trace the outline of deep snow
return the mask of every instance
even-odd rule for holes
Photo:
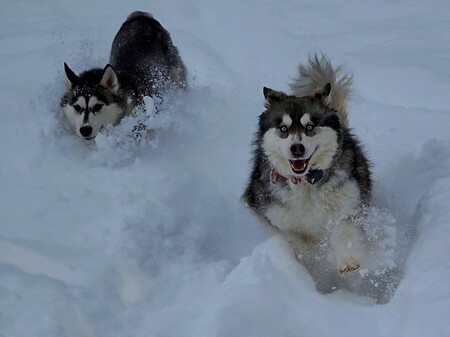
[[[222,336],[374,336],[450,337],[450,135],[447,130],[450,124],[450,7],[447,1],[277,1],[198,0],[144,1],[27,1],[3,0],[0,6],[0,288],[0,337],[159,336]],[[310,275],[294,258],[287,244],[280,237],[269,237],[258,222],[239,201],[250,169],[250,144],[258,116],[263,109],[262,86],[286,90],[299,62],[304,62],[310,52],[323,51],[336,63],[344,63],[354,74],[354,95],[350,110],[350,123],[364,144],[374,165],[376,192],[374,222],[394,230],[397,242],[392,255],[403,277],[390,303],[376,306],[371,299],[342,290],[324,296],[316,291]],[[63,87],[63,61],[77,71],[106,64],[112,39],[125,17],[134,10],[151,11],[171,33],[190,72],[191,90],[183,97],[174,98],[152,122],[157,131],[157,140],[147,145],[130,143],[126,135],[132,120],[98,137],[96,146],[88,145],[58,127],[56,107]]]

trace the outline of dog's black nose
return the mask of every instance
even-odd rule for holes
[[[290,148],[290,150],[293,156],[295,157],[299,157],[303,156],[305,152],[305,148],[303,144],[297,143],[298,144],[293,144]]]
[[[90,136],[93,130],[91,126],[87,125],[83,126],[79,129],[80,134],[85,137],[86,137]]]

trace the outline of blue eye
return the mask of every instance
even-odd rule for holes
[[[309,125],[306,126],[306,131],[312,131],[314,129],[314,125],[309,124]]]
[[[283,125],[279,127],[279,130],[283,133],[289,132],[288,131],[288,130],[287,126]]]

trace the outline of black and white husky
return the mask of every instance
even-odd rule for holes
[[[350,131],[346,112],[352,78],[339,67],[334,68],[326,57],[314,56],[309,59],[308,64],[299,66],[298,76],[291,85],[292,95],[266,88],[263,89],[266,110],[259,116],[259,127],[254,142],[253,169],[243,199],[267,225],[287,238],[299,258],[307,255],[316,247],[329,247],[328,254],[339,276],[360,268],[365,234],[356,220],[369,200],[371,192],[371,178],[368,161],[358,141]],[[319,257],[310,257],[310,268]]]
[[[165,92],[186,86],[186,69],[179,55],[177,48],[173,45],[170,35],[157,20],[147,13],[141,12],[133,12],[122,25],[113,40],[110,56],[110,63],[104,69],[96,68],[85,71],[77,75],[65,64],[66,83],[65,92],[61,100],[62,110],[77,134],[82,138],[88,140],[94,139],[103,126],[110,124],[115,125],[123,118],[131,113],[136,106],[143,105],[143,96],[161,97]]]

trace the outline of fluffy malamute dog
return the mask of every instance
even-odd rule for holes
[[[259,116],[259,126],[254,143],[253,169],[243,199],[267,225],[287,238],[300,258],[314,247],[327,246],[332,253],[332,260],[340,274],[345,274],[360,268],[360,255],[363,249],[361,245],[364,239],[364,233],[355,219],[369,200],[371,192],[371,178],[368,161],[358,141],[350,131],[346,112],[352,79],[350,75],[343,73],[342,67],[334,68],[326,57],[311,56],[307,65],[300,65],[298,76],[291,85],[292,95],[264,87],[265,111]],[[312,257],[311,266],[317,257]]]
[[[61,100],[62,110],[77,134],[82,138],[88,140],[94,139],[102,127],[109,124],[117,125],[123,117],[130,114],[135,107],[142,104],[144,95],[153,97],[163,95],[166,91],[186,87],[186,69],[179,55],[177,48],[173,45],[170,35],[157,20],[147,13],[137,11],[130,14],[117,33],[113,42],[110,55],[110,63],[103,69],[97,68],[86,71],[77,76],[65,63],[66,84],[65,92]]]

